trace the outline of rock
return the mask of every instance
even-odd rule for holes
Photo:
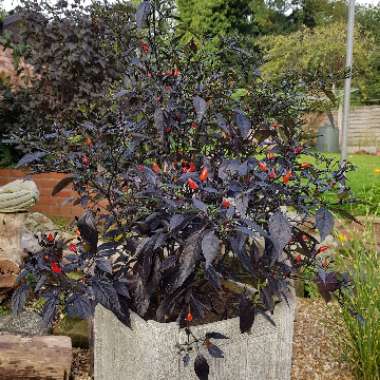
[[[23,250],[21,247],[21,234],[23,223],[23,214],[18,213],[16,214],[0,214],[0,293],[3,294],[14,287],[15,283],[23,257]]]
[[[53,221],[43,214],[38,212],[33,212],[25,214],[24,225],[25,229],[29,231],[34,234],[41,233],[52,232],[56,230],[57,230],[57,228]]]
[[[30,310],[26,310],[21,312],[19,316],[15,317],[11,314],[4,316],[0,317],[0,333],[8,333],[21,335],[36,336],[40,336],[48,334],[48,329],[45,325],[41,317],[36,313]]]
[[[24,250],[30,252],[35,253],[39,251],[41,247],[38,242],[37,236],[41,234],[53,233],[58,232],[60,238],[64,240],[67,243],[75,239],[74,234],[67,232],[62,231],[55,225],[53,221],[43,214],[38,212],[24,214],[24,221],[21,240],[21,245]],[[64,251],[64,255],[69,252]]]
[[[36,204],[39,198],[39,191],[34,181],[30,180],[16,180],[4,186],[0,187],[0,213],[13,213],[27,211]]]
[[[83,320],[72,318],[66,317],[58,323],[58,325],[53,328],[53,335],[62,335],[69,336],[72,340],[73,347],[89,348],[89,335],[90,329],[89,324],[87,320]]]

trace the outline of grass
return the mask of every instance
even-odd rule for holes
[[[348,160],[354,165],[356,169],[348,174],[348,184],[351,188],[354,195],[358,202],[354,205],[350,206],[350,212],[355,215],[377,214],[380,210],[380,156],[369,155],[365,154],[354,154],[349,156]],[[339,154],[330,153],[326,153],[326,156],[339,162],[340,157]]]
[[[353,289],[346,291],[342,312],[342,317],[347,333],[344,339],[346,349],[346,353],[351,363],[357,379],[364,380],[380,380],[380,266],[380,257],[371,226],[368,226],[367,230],[362,234],[349,241],[340,251],[337,257],[337,264],[340,269],[349,271],[353,285]]]
[[[355,165],[356,169],[354,172],[349,173],[348,178],[348,182],[354,194],[357,198],[370,206],[372,213],[376,211],[380,204],[380,156],[364,155],[350,155],[348,160]],[[359,206],[360,214],[366,214],[366,206]]]

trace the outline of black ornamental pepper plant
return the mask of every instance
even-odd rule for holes
[[[314,268],[319,289],[326,299],[350,282],[347,277],[333,271],[326,260],[321,260],[322,242],[332,231],[334,223],[333,213],[339,213],[349,194],[345,179],[349,164],[338,166],[309,149],[302,126],[302,115],[309,109],[303,85],[294,77],[275,86],[261,80],[257,58],[231,41],[226,41],[219,52],[209,52],[194,44],[180,45],[176,27],[179,21],[171,15],[171,8],[167,1],[150,0],[142,2],[137,8],[128,49],[124,56],[124,76],[122,81],[105,90],[105,107],[100,111],[89,115],[88,121],[69,127],[58,120],[44,133],[34,129],[19,129],[18,136],[27,136],[34,142],[29,146],[23,142],[26,154],[19,164],[30,165],[36,172],[57,171],[69,173],[56,187],[54,194],[72,184],[79,195],[77,201],[88,210],[76,220],[80,236],[77,243],[69,245],[70,254],[63,256],[63,244],[57,237],[41,236],[41,252],[30,255],[19,277],[19,286],[12,299],[15,313],[21,310],[30,291],[45,299],[43,317],[50,324],[58,310],[64,310],[68,315],[89,318],[98,303],[110,310],[128,326],[131,310],[144,318],[162,322],[177,321],[188,333],[188,344],[181,348],[185,364],[189,363],[188,349],[193,344],[206,346],[212,357],[224,357],[216,342],[227,337],[212,331],[202,338],[192,336],[190,325],[239,315],[241,332],[249,332],[258,313],[270,320],[277,303],[287,300],[300,266]],[[200,353],[194,363],[196,375],[202,379],[208,376],[208,362]]]

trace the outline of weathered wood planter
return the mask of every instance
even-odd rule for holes
[[[98,305],[96,311],[94,329],[95,338],[94,367],[95,380],[197,380],[193,367],[193,356],[191,363],[185,368],[175,344],[185,342],[186,338],[185,332],[179,329],[176,323],[165,324],[152,321],[145,321],[136,315],[132,315],[132,329],[127,328],[116,319],[112,313]],[[191,328],[196,336],[204,336],[205,332],[213,331],[222,333],[229,337],[229,340],[217,341],[225,354],[225,359],[213,359],[206,353],[210,366],[210,380],[290,380],[294,315],[295,311],[295,301],[291,299],[288,306],[285,302],[277,306],[273,318],[277,327],[272,326],[263,316],[258,316],[253,326],[251,334],[241,334],[239,328],[239,320],[236,318]]]

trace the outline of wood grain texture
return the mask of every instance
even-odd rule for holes
[[[4,214],[0,213],[0,288],[13,288],[15,284],[16,279],[22,259],[23,251],[21,247],[21,236],[24,219],[24,214],[20,213],[10,214]]]
[[[69,380],[72,359],[72,348],[70,338],[61,336],[24,337],[16,335],[0,335],[0,380]]]

